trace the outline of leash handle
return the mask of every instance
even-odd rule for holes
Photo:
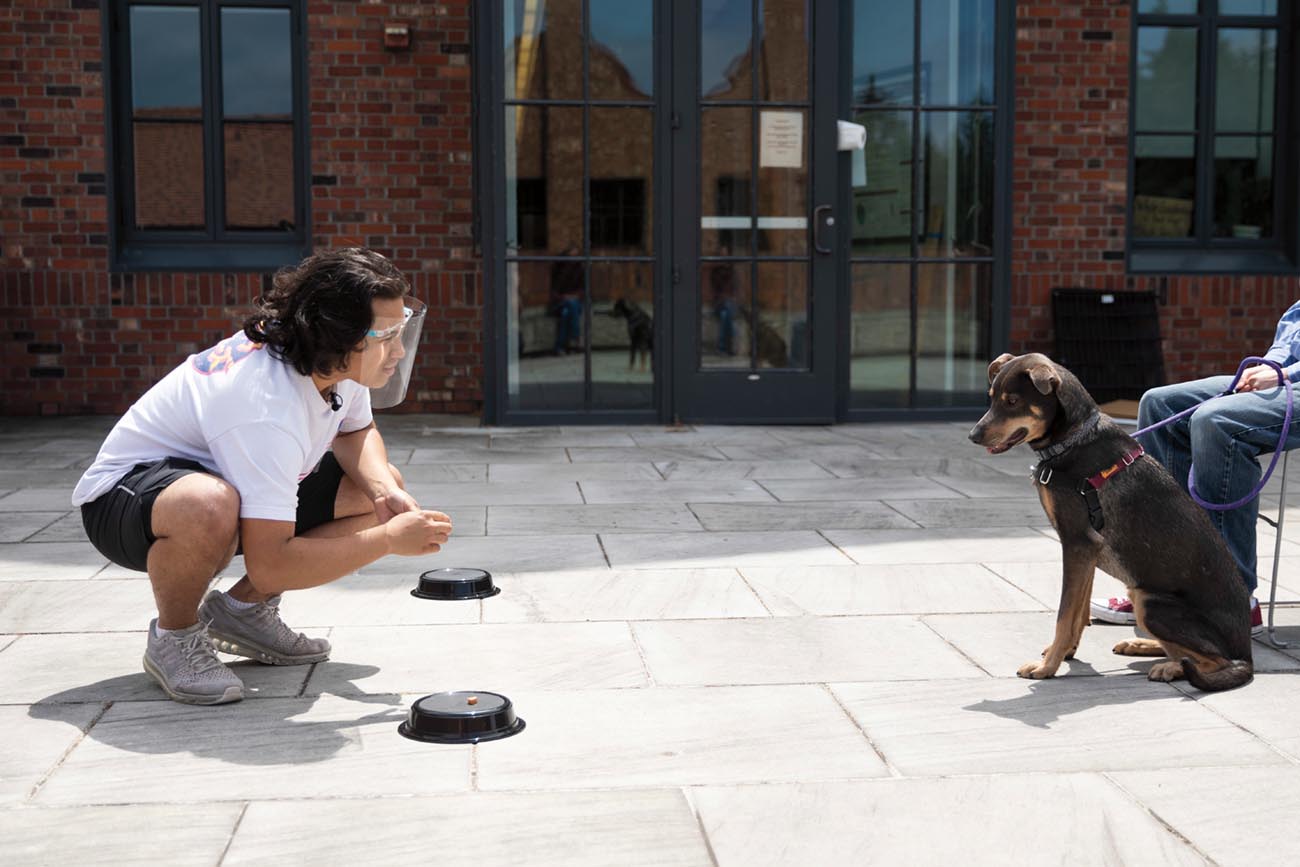
[[[1283,451],[1282,447],[1287,441],[1292,420],[1294,401],[1292,384],[1279,363],[1258,356],[1249,356],[1242,360],[1232,381],[1224,392],[1161,421],[1133,433],[1134,438],[1170,424],[1191,414],[1203,404],[1215,399],[1233,394],[1245,370],[1252,365],[1264,364],[1277,370],[1279,383],[1286,389],[1286,409],[1277,447],[1273,451],[1272,459],[1257,485],[1243,497],[1231,503],[1217,504],[1206,501],[1195,491],[1194,465],[1189,464],[1188,491],[1194,501],[1203,508],[1213,511],[1227,511],[1239,508],[1257,497],[1269,479]]]

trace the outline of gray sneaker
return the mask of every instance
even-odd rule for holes
[[[199,619],[207,623],[212,644],[217,650],[254,659],[271,665],[294,665],[327,661],[331,647],[327,640],[310,638],[289,628],[280,617],[278,611],[280,596],[275,596],[250,608],[239,610],[227,604],[227,593],[212,589],[199,607]]]
[[[150,622],[147,648],[143,660],[144,670],[156,680],[169,697],[176,701],[189,704],[212,705],[240,701],[243,697],[243,685],[239,678],[218,659],[210,643],[205,625],[200,622],[188,628],[159,636],[155,633],[156,619]]]

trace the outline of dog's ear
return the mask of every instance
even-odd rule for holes
[[[1030,368],[1028,372],[1032,383],[1039,392],[1045,395],[1050,394],[1060,386],[1061,378],[1054,366],[1049,363],[1042,363]]]
[[[988,378],[990,385],[1002,367],[1008,362],[1015,358],[1011,353],[1003,353],[991,362],[988,368]]]

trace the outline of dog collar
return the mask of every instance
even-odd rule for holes
[[[1089,523],[1093,530],[1098,532],[1104,527],[1105,523],[1098,492],[1114,476],[1131,466],[1146,453],[1139,444],[1135,449],[1122,455],[1119,461],[1083,480],[1075,489],[1083,498],[1088,512]],[[1051,485],[1054,473],[1052,467],[1047,467],[1040,470],[1041,462],[1031,470],[1031,478],[1035,483],[1045,486]]]
[[[1052,444],[1041,450],[1035,450],[1040,464],[1060,456],[1094,434],[1100,422],[1100,413],[1095,411],[1086,419],[1070,434],[1060,442]]]

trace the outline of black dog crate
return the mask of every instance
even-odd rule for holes
[[[1052,293],[1053,320],[1055,335],[1055,360],[1073,372],[1098,403],[1121,399],[1138,399],[1148,388],[1165,384],[1157,299],[1155,292],[1141,291],[1116,292],[1078,288],[1055,288]]]

